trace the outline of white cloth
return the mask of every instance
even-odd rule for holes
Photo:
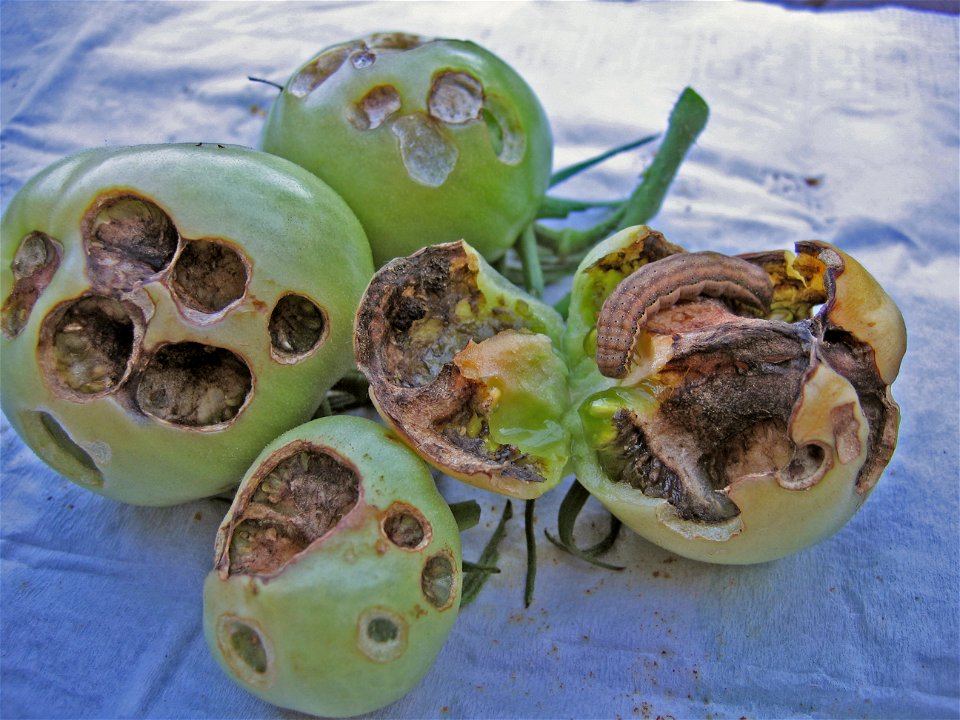
[[[682,87],[692,85],[711,105],[711,120],[684,165],[654,226],[687,248],[741,252],[791,246],[797,240],[821,237],[855,255],[884,285],[906,315],[910,347],[893,393],[903,409],[899,448],[872,496],[842,532],[813,548],[776,562],[750,567],[712,566],[677,558],[625,531],[608,559],[627,566],[621,574],[591,567],[556,550],[542,535],[554,530],[563,487],[537,503],[540,568],[534,604],[523,609],[524,548],[521,504],[502,547],[502,571],[462,614],[435,667],[412,693],[372,717],[768,718],[781,717],[955,717],[960,714],[958,494],[958,17],[897,7],[817,12],[756,3],[67,3],[2,3],[2,203],[48,163],[86,147],[174,141],[256,144],[274,89],[247,80],[248,74],[283,82],[300,63],[326,45],[385,28],[473,39],[512,63],[537,91],[554,126],[557,168],[662,128]],[[201,634],[201,590],[226,502],[213,499],[160,510],[124,506],[84,491],[44,467],[2,421],[0,716],[9,717],[291,717],[240,690],[214,665]],[[567,196],[618,197],[628,192],[653,150],[622,156],[559,189]],[[464,534],[465,556],[475,560],[504,501],[443,478],[441,488],[451,501],[476,496],[484,509],[481,526]],[[605,528],[605,514],[591,500],[580,525],[587,538]]]

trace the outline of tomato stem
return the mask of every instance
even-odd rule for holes
[[[534,512],[535,508],[535,499],[530,499],[525,501],[525,534],[527,557],[527,567],[524,594],[524,608],[529,608],[532,602],[537,568],[537,557],[536,540],[534,528],[535,524]]]
[[[549,187],[553,187],[578,174],[608,159],[617,155],[642,146],[656,139],[659,135],[653,134],[621,145],[588,159],[562,169],[554,173],[549,180]]]
[[[461,533],[474,527],[479,523],[481,515],[481,509],[479,504],[474,499],[460,502],[448,504],[451,510]]]
[[[513,515],[511,500],[507,500],[504,507],[500,520],[478,560],[475,564],[479,566],[495,566],[499,556],[499,545],[506,533],[506,524]],[[469,604],[478,596],[490,573],[486,572],[469,573],[464,579],[461,597],[461,608]]]
[[[560,506],[558,516],[558,533],[559,537],[555,538],[545,531],[546,538],[566,552],[597,566],[612,570],[622,571],[624,567],[606,563],[596,558],[611,549],[617,538],[622,525],[621,520],[610,514],[610,527],[607,535],[594,545],[586,548],[580,548],[576,543],[573,536],[576,521],[590,494],[575,478]]]

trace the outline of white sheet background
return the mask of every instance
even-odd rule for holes
[[[513,64],[540,95],[554,126],[558,167],[663,127],[676,96],[689,83],[711,103],[711,121],[685,164],[655,225],[689,249],[760,250],[818,236],[856,255],[884,284],[906,315],[910,347],[894,391],[903,413],[899,448],[869,502],[844,530],[818,546],[778,562],[739,569],[681,560],[626,532],[609,558],[628,567],[622,574],[595,569],[560,553],[542,538],[542,529],[554,530],[562,488],[538,503],[541,566],[534,605],[522,609],[523,517],[515,517],[503,546],[502,572],[461,616],[435,667],[413,693],[373,717],[598,717],[603,718],[956,717],[960,714],[958,504],[958,16],[895,8],[814,12],[742,3],[554,4],[70,3],[2,2],[1,108],[2,207],[28,177],[67,153],[94,146],[173,141],[255,143],[274,90],[246,80],[252,74],[281,82],[320,47],[375,30],[394,29],[477,40]],[[13,717],[292,717],[235,687],[210,659],[201,634],[201,587],[225,504],[214,499],[166,509],[124,507],[74,486],[40,464],[2,421],[0,716]],[[615,161],[563,190],[570,194],[608,198],[625,193],[650,157],[644,151]],[[504,501],[443,479],[448,499],[480,498],[484,523],[465,535],[466,557],[476,557]],[[583,522],[586,535],[605,516],[592,501]]]

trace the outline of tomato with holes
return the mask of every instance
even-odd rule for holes
[[[294,164],[269,154],[239,147],[181,144],[90,150],[57,162],[30,180],[13,198],[3,218],[0,293],[2,300],[2,408],[10,423],[32,449],[56,471],[90,489],[120,501],[148,505],[167,505],[216,494],[235,486],[256,454],[275,436],[311,418],[327,390],[352,364],[351,333],[355,306],[374,269],[363,229],[345,202],[323,182]]]
[[[533,220],[549,181],[552,161],[552,137],[546,114],[532,89],[509,64],[472,42],[394,33],[379,33],[326,48],[293,73],[270,110],[262,138],[262,149],[290,159],[318,175],[340,193],[357,214],[367,232],[377,266],[431,244],[466,240],[488,260],[496,260],[512,245],[524,227]]]
[[[319,419],[287,432],[263,450],[246,475],[216,537],[215,566],[204,585],[204,632],[212,654],[232,680],[270,703],[324,717],[343,717],[369,712],[397,700],[415,686],[431,666],[453,627],[460,605],[462,566],[459,530],[452,512],[438,491],[427,465],[378,423],[362,418],[343,415]]]
[[[895,450],[900,414],[891,390],[906,348],[906,327],[895,302],[855,258],[819,240],[797,243],[796,254],[780,250],[727,257],[714,252],[687,252],[646,226],[623,229],[590,250],[574,276],[564,347],[570,370],[571,461],[579,482],[630,529],[673,553],[702,561],[735,564],[763,563],[797,552],[838,532],[868,498]]]

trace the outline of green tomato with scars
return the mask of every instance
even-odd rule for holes
[[[318,419],[289,431],[266,447],[248,471],[216,537],[215,566],[204,586],[204,631],[211,653],[231,678],[260,698],[279,706],[326,717],[353,716],[383,707],[408,693],[429,670],[454,624],[460,604],[462,565],[459,530],[452,512],[436,488],[428,467],[381,425],[364,418],[343,415]]]
[[[406,256],[427,245],[464,239],[490,261],[502,256],[534,217],[548,184],[552,162],[552,136],[546,115],[534,92],[511,66],[473,42],[382,32],[326,48],[299,68],[285,85],[271,109],[262,137],[262,149],[297,162],[327,182],[347,200],[366,229],[378,267],[393,257]]]
[[[351,335],[355,306],[374,269],[363,229],[345,202],[319,179],[289,161],[247,148],[183,144],[89,150],[57,162],[27,182],[12,200],[3,218],[0,288],[2,295],[2,408],[11,425],[40,458],[61,474],[92,490],[119,501],[145,505],[168,505],[216,494],[234,486],[263,446],[282,432],[311,418],[326,391],[352,364]]]

